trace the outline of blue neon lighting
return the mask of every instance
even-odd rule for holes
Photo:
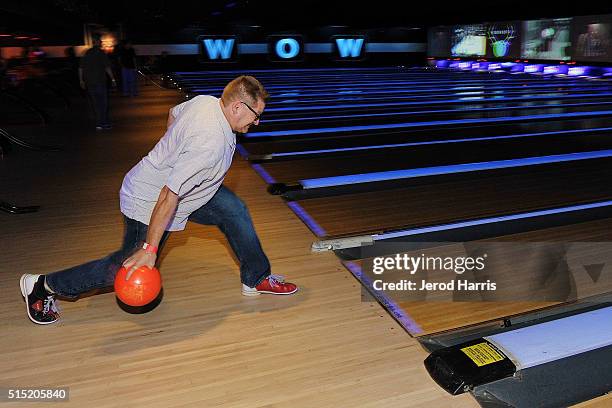
[[[340,68],[334,67],[332,68],[288,68],[268,69],[250,70],[250,72],[270,73],[281,72],[305,72],[346,71],[370,71],[374,72],[385,71],[396,72],[396,68],[377,68],[355,67],[349,68],[351,67]],[[206,70],[204,71],[178,71],[173,73],[176,75],[188,76],[199,75],[205,75],[213,73],[215,74],[238,73],[244,73],[244,70],[225,70],[221,71],[217,70]]]
[[[231,57],[235,40],[233,39],[205,39],[204,44],[206,48],[209,59],[214,60],[221,58],[222,59],[228,59]]]
[[[291,136],[313,134],[333,133],[372,130],[381,130],[398,129],[420,127],[426,127],[442,125],[451,125],[458,124],[511,122],[522,121],[529,119],[535,120],[540,119],[604,116],[612,114],[612,110],[605,110],[594,112],[575,112],[558,114],[525,115],[514,117],[485,118],[469,119],[447,120],[417,122],[409,122],[393,124],[383,124],[335,127],[289,130],[258,132],[250,133],[246,135],[247,138]]]
[[[527,166],[592,159],[612,157],[612,150],[600,150],[595,151],[532,157],[482,162],[478,162],[427,167],[379,172],[366,173],[311,179],[300,180],[300,184],[306,189],[322,188],[336,186],[362,183],[377,182],[421,177],[468,172]]]
[[[612,200],[595,203],[563,207],[522,213],[504,216],[492,217],[446,224],[404,230],[372,235],[372,238],[376,241],[430,233],[475,226],[537,217],[585,210],[598,208],[607,207],[612,205]]]
[[[297,90],[299,89],[285,90],[271,95],[272,99],[280,98],[287,95],[294,96],[301,96],[310,98],[326,96],[335,96],[339,94],[363,94],[367,96],[384,93],[387,97],[390,91],[395,95],[400,94],[418,94],[430,91],[437,92],[446,91],[442,94],[448,94],[448,91],[473,90],[481,93],[486,92],[493,93],[493,91],[506,90],[552,90],[556,90],[560,87],[573,90],[578,89],[587,90],[610,89],[610,86],[604,86],[596,85],[575,87],[571,89],[569,84],[551,84],[515,86],[503,86],[504,84],[497,86],[482,85],[462,86],[454,86],[450,88],[431,87],[425,86],[415,86],[408,89],[404,86],[393,86],[387,84],[372,88],[367,89],[359,87],[350,88],[341,90],[336,86],[329,87],[331,92],[325,89],[317,90]],[[210,89],[208,88],[191,88],[193,92],[221,91],[221,88]]]
[[[358,114],[323,116],[313,116],[297,118],[288,118],[270,119],[265,121],[265,125],[272,123],[281,123],[299,121],[309,122],[314,120],[337,119],[349,119],[363,117],[405,116],[423,114],[446,113],[461,113],[476,112],[499,111],[501,110],[506,111],[528,109],[537,109],[563,107],[572,107],[598,105],[612,105],[612,101],[605,101],[601,102],[565,103],[554,104],[522,106],[480,108],[467,110],[448,109],[421,111],[386,112],[382,113]]]
[[[568,66],[566,65],[552,65],[548,66],[544,66],[543,73],[548,75],[561,74],[566,74],[568,71]]]
[[[554,135],[582,133],[589,133],[601,131],[612,131],[612,127],[606,127],[602,128],[580,129],[571,130],[544,132],[496,136],[491,136],[468,138],[452,139],[415,142],[392,144],[344,148],[326,149],[302,151],[278,153],[270,154],[273,158],[305,155],[326,154],[324,153],[346,152],[353,151],[383,149],[401,147],[407,147],[439,144],[471,142],[480,141],[497,140]]]
[[[426,84],[477,83],[489,84],[504,83],[513,84],[534,83],[540,83],[543,81],[539,78],[498,78],[492,79],[478,78],[474,77],[470,78],[459,77],[455,75],[433,79],[427,76],[399,76],[391,73],[387,74],[363,75],[344,74],[340,73],[336,74],[317,74],[312,72],[296,75],[291,75],[281,81],[272,71],[270,76],[261,76],[287,87],[288,86],[302,83],[307,84],[311,83],[313,87],[318,87],[322,85],[328,85],[330,81],[351,81],[353,85],[366,85],[371,84],[375,85],[383,81],[399,84]],[[219,76],[212,72],[190,76],[176,76],[180,82],[193,82],[197,83],[208,82],[221,79],[226,80],[233,77],[231,74]],[[323,81],[323,83],[318,82],[313,84],[307,79],[316,79]],[[259,74],[257,70],[248,70],[247,73]],[[553,82],[562,83],[563,79],[554,79]],[[246,71],[240,71],[242,74]]]
[[[426,43],[366,43],[366,51],[374,53],[393,53],[416,52],[426,52]]]
[[[538,78],[508,78],[504,77],[491,79],[473,77],[469,78],[460,78],[456,76],[438,77],[435,79],[425,76],[400,76],[391,73],[387,74],[365,74],[361,75],[347,74],[341,72],[337,74],[318,74],[310,72],[293,75],[287,75],[285,78],[279,79],[278,74],[272,73],[268,76],[261,73],[261,77],[280,85],[289,86],[296,84],[306,84],[310,83],[315,87],[323,85],[327,85],[331,82],[349,82],[363,85],[379,83],[382,81],[387,81],[392,83],[415,84],[432,84],[471,83],[494,84],[505,83],[512,84],[539,83],[543,81]],[[174,76],[178,81],[189,83],[208,83],[218,80],[226,80],[232,78],[233,74],[223,75],[217,75],[211,73],[193,76]],[[241,72],[260,75],[255,69]],[[314,84],[307,80],[311,78],[321,81]],[[562,79],[557,78],[552,80],[552,82],[563,83]]]
[[[336,38],[336,44],[340,57],[345,58],[351,57],[352,58],[357,58],[361,56],[364,39],[362,38]]]
[[[307,53],[331,53],[332,51],[332,44],[328,43],[308,43],[304,44],[304,51]]]
[[[524,68],[524,72],[527,73],[533,73],[542,71],[544,66],[543,64],[532,64],[530,65],[526,65]]]
[[[273,184],[277,182],[276,181],[261,165],[257,164],[253,164],[252,167],[262,178],[265,182],[269,184]]]
[[[242,158],[247,159],[248,159],[249,154],[248,152],[242,144],[237,144],[236,147],[236,149]]]
[[[572,67],[568,68],[568,75],[571,76],[580,76],[585,74],[589,69],[589,67],[577,66],[579,67]]]
[[[316,99],[295,99],[294,103],[302,105],[307,105],[315,103],[341,103],[354,102],[364,103],[383,100],[392,101],[419,100],[427,100],[435,97],[458,96],[462,95],[483,96],[489,96],[492,98],[502,98],[508,95],[536,95],[565,94],[590,91],[608,90],[611,88],[575,87],[577,88],[563,90],[551,89],[524,89],[501,91],[491,90],[487,90],[464,92],[452,92],[441,90],[435,90],[432,93],[419,91],[414,95],[407,92],[392,96],[379,95],[369,96],[367,92],[360,95],[335,95],[331,97]],[[287,103],[286,99],[273,102],[274,105]]]
[[[300,47],[299,43],[296,39],[290,38],[286,38],[278,41],[275,46],[275,51],[278,57],[284,59],[289,59],[294,58],[298,55],[300,51]]]
[[[466,103],[465,99],[461,98],[459,99],[437,100],[425,100],[410,102],[372,103],[361,103],[339,104],[305,106],[285,107],[274,107],[266,108],[266,113],[275,112],[296,111],[300,111],[320,109],[343,109],[350,108],[373,107],[400,106],[404,106],[419,105],[437,103],[443,104],[454,103]],[[540,100],[563,99],[572,99],[594,97],[612,96],[612,92],[602,92],[589,94],[554,96],[533,96],[490,98],[489,99],[481,98],[484,103],[488,101],[511,101]]]
[[[522,81],[518,84],[510,84],[507,80],[493,81],[399,81],[378,79],[374,81],[362,82],[352,82],[350,88],[344,89],[356,89],[361,88],[364,90],[384,88],[397,89],[411,85],[411,92],[417,92],[425,90],[430,90],[449,91],[448,85],[453,87],[449,89],[461,89],[456,87],[464,86],[468,87],[472,85],[479,88],[488,89],[515,89],[552,88],[560,86],[565,86],[584,85],[586,89],[599,88],[610,88],[604,84],[590,84],[576,79],[558,80],[550,80],[555,82],[542,83],[541,80],[533,81]],[[336,89],[344,83],[341,82],[337,83],[331,82],[325,83],[319,83],[315,85],[301,84],[300,83],[273,85],[268,84],[266,87],[267,90],[281,93],[291,91],[299,90],[303,92],[314,90]],[[211,92],[215,92],[224,89],[219,86],[214,86],[198,80],[184,80],[180,83],[186,87],[190,87],[192,91]],[[385,84],[380,84],[382,80]]]
[[[524,94],[528,91],[538,94],[549,92],[592,91],[610,90],[610,86],[599,85],[569,86],[573,84],[548,84],[544,85],[506,86],[455,86],[451,88],[438,88],[415,86],[408,89],[404,86],[399,87],[383,85],[367,89],[359,87],[342,90],[336,86],[332,86],[316,90],[293,88],[283,88],[272,93],[272,87],[267,87],[271,92],[271,102],[278,103],[280,99],[288,95],[293,96],[300,96],[308,99],[300,101],[300,103],[309,103],[327,101],[332,101],[338,99],[351,99],[368,100],[389,99],[430,98],[436,96],[467,94],[469,89],[474,94]],[[222,88],[211,88],[191,87],[183,85],[182,87],[187,88],[192,92],[200,94],[218,94],[222,92]],[[339,95],[356,95],[360,98],[338,98]],[[325,99],[313,99],[316,97],[328,97]],[[450,91],[467,91],[462,93]],[[559,87],[566,88],[562,91]]]
[[[244,54],[266,54],[268,53],[268,49],[267,44],[240,44],[239,43],[238,48],[239,53]]]

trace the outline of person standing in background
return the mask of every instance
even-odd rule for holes
[[[81,59],[79,69],[79,79],[81,88],[87,91],[91,99],[96,115],[96,130],[111,129],[112,127],[109,118],[107,75],[111,78],[113,86],[116,86],[116,81],[112,71],[109,59],[105,53],[101,50],[101,39],[98,35],[93,38],[93,47],[87,50]]]
[[[131,41],[127,40],[125,43],[119,54],[119,61],[121,68],[122,84],[123,96],[137,96],[138,93],[136,71],[137,67],[136,60],[136,54]]]

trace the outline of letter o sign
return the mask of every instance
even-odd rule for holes
[[[277,41],[275,48],[276,53],[279,58],[288,59],[294,58],[300,54],[300,45],[298,41],[292,38],[284,38]]]

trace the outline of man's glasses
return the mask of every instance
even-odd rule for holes
[[[240,102],[245,105],[255,116],[255,118],[254,122],[256,121],[260,121],[261,117],[261,115],[256,112],[253,108],[243,101]]]

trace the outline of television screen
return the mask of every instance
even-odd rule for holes
[[[433,57],[440,57],[447,58],[451,56],[450,51],[451,46],[450,35],[450,27],[446,26],[431,27],[428,32],[428,56]]]
[[[457,57],[480,57],[486,55],[486,44],[487,40],[486,33],[486,26],[483,24],[475,24],[471,25],[453,26],[452,39],[451,55]]]
[[[487,58],[520,58],[520,44],[519,40],[520,22],[497,22],[487,24],[486,34],[487,38],[487,47],[486,54]]]
[[[522,47],[521,57],[529,59],[554,60],[570,60],[570,56],[571,38],[570,34],[571,18],[558,18],[560,19],[532,20],[523,22],[522,41]]]
[[[612,15],[601,15],[597,16],[587,16],[575,17],[573,21],[573,34],[572,43],[573,47],[572,58],[577,61],[602,62],[612,62]]]

